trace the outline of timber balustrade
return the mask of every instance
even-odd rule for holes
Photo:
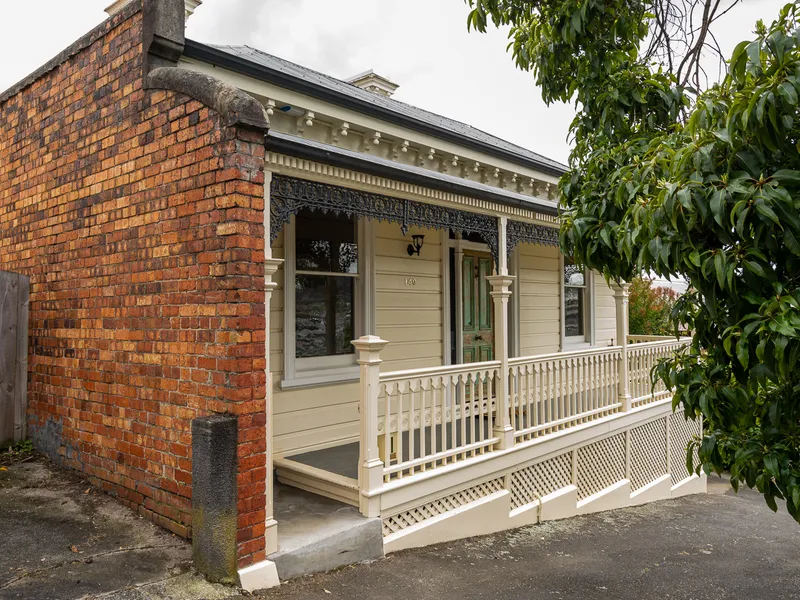
[[[658,363],[660,359],[672,356],[675,351],[688,344],[688,339],[677,339],[673,338],[661,338],[657,341],[637,342],[629,346],[627,350],[628,367],[630,378],[630,392],[632,399],[632,406],[639,406],[671,397],[671,393],[660,379],[653,384],[652,375],[653,369]]]
[[[491,450],[499,440],[495,436],[497,386],[501,365],[500,361],[485,362],[381,374],[378,398],[378,430],[380,454],[385,466],[384,475],[386,481],[411,475],[428,469],[473,457]]]
[[[378,516],[380,512],[378,490],[384,485],[496,451],[507,450],[509,445],[500,438],[505,423],[510,422],[513,430],[513,446],[667,398],[671,395],[659,381],[653,386],[650,373],[659,361],[689,342],[686,338],[628,344],[629,338],[623,336],[624,345],[509,359],[505,372],[503,360],[380,373],[380,352],[388,342],[374,336],[365,336],[353,342],[359,353],[358,361],[361,366],[360,409],[361,433],[360,467],[361,511],[368,516]]]
[[[509,364],[510,389],[512,396],[512,410],[516,441],[524,441],[606,416],[618,410],[622,405],[618,396],[619,369],[622,352],[621,346],[510,359]]]

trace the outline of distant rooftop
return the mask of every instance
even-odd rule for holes
[[[248,46],[207,45],[187,39],[184,54],[189,57],[236,71],[367,114],[468,147],[559,177],[568,168],[564,164],[497,137],[464,123],[448,118],[394,99],[388,96],[365,90],[353,84],[330,76]],[[350,79],[355,83],[357,79],[376,75],[370,71]]]

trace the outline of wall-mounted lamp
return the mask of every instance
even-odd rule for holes
[[[412,235],[412,243],[408,245],[407,250],[409,256],[413,256],[414,254],[419,255],[422,247],[425,235]]]

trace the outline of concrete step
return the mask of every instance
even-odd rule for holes
[[[384,554],[381,520],[377,518],[371,519],[364,518],[355,507],[293,487],[278,483],[275,487],[275,516],[278,523],[279,551],[268,558],[276,563],[279,578],[283,581],[304,575],[327,571],[346,565],[381,558]]]

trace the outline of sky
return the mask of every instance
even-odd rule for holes
[[[507,40],[505,31],[493,30],[486,34],[466,32],[467,5],[461,0],[205,0],[187,23],[187,37],[205,43],[246,44],[341,79],[371,69],[400,85],[395,98],[469,124],[551,158],[566,162],[569,151],[567,132],[575,110],[570,105],[545,106],[531,74],[517,70],[506,50]],[[112,0],[0,0],[0,91],[5,89],[41,65],[105,18],[103,10]],[[750,38],[756,19],[771,20],[786,0],[745,0],[720,21],[715,31],[726,56],[740,40]]]

